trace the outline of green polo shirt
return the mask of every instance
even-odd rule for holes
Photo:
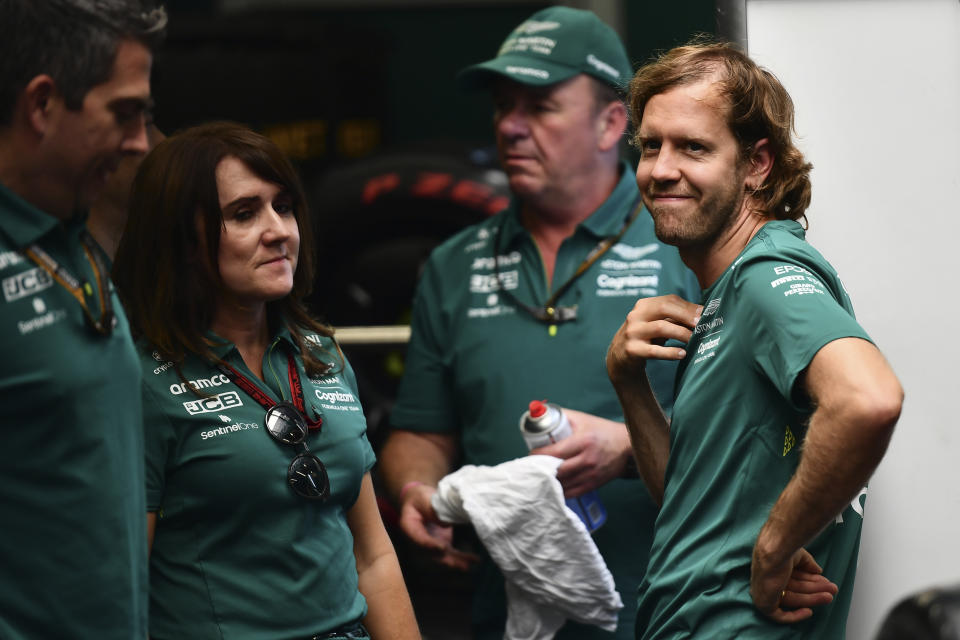
[[[2,443],[0,450],[0,524],[0,637],[12,640],[60,637],[127,640],[146,636],[147,584],[143,452],[139,370],[127,322],[115,294],[111,294],[118,321],[112,335],[102,336],[88,326],[79,302],[46,272],[19,251],[35,243],[80,281],[95,283],[94,268],[87,259],[78,236],[84,227],[82,216],[65,223],[40,211],[0,184],[0,336],[0,392]],[[95,286],[86,302],[96,318],[101,311]]]
[[[346,362],[341,368],[331,339],[308,333],[307,339],[320,346],[322,360],[338,366],[327,376],[308,379],[288,330],[279,330],[263,359],[264,381],[251,374],[233,344],[222,345],[216,353],[276,401],[291,401],[287,353],[294,353],[308,416],[324,418],[320,430],[310,432],[305,443],[327,468],[332,495],[323,503],[298,497],[287,485],[287,469],[300,448],[277,443],[264,428],[265,409],[213,365],[192,355],[181,368],[186,382],[153,349],[141,348],[146,446],[147,509],[159,513],[150,559],[150,633],[152,640],[306,638],[363,617],[367,606],[359,590],[352,535],[345,518],[358,496],[363,476],[375,463],[352,369]]]
[[[493,260],[497,259],[503,287],[527,305],[541,305],[551,294],[538,248],[519,220],[517,202],[507,210],[452,237],[433,252],[418,285],[405,373],[391,420],[397,429],[458,434],[465,464],[493,465],[528,454],[517,423],[531,399],[546,399],[568,407],[622,422],[622,412],[604,367],[607,346],[638,298],[673,293],[695,300],[698,295],[695,279],[681,262],[676,249],[657,242],[650,216],[642,210],[620,240],[575,281],[559,300],[559,305],[577,306],[578,320],[556,326],[555,334],[516,305],[498,286]],[[599,495],[608,512],[608,522],[593,535],[614,576],[625,605],[616,635],[591,627],[568,622],[557,638],[633,638],[635,592],[643,574],[656,510],[641,480],[617,479],[600,488]],[[611,196],[560,245],[552,284],[558,288],[569,279],[602,238],[617,235],[633,211],[639,197],[632,172],[624,163],[622,176]],[[483,569],[474,618],[480,637],[501,637],[506,614],[502,577],[490,563]],[[672,386],[675,364],[665,362],[650,366],[654,388],[667,410],[672,404]]]
[[[853,587],[863,510],[862,494],[807,547],[830,579],[839,585],[839,594],[830,605],[815,608],[812,619],[792,626],[775,623],[758,613],[748,593],[752,548],[769,512],[797,468],[811,410],[795,384],[820,348],[833,340],[849,337],[870,339],[854,318],[852,307],[834,268],[806,242],[803,228],[795,221],[772,221],[762,227],[731,266],[702,296],[704,310],[679,371],[663,506],[656,524],[654,541],[640,602],[640,617],[649,621],[646,629],[638,629],[638,638],[662,640],[696,637],[747,640],[843,638]]]

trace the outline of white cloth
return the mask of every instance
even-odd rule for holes
[[[505,576],[508,607],[505,640],[550,640],[568,618],[612,631],[616,628],[618,612],[623,605],[611,575],[584,524],[566,505],[556,471],[562,460],[551,456],[535,455],[506,462],[494,467],[467,465],[442,479],[431,502],[440,520],[455,523],[471,522],[490,555]]]

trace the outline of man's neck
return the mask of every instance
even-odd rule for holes
[[[619,164],[615,164],[594,179],[586,182],[590,185],[571,198],[557,197],[550,199],[544,197],[543,202],[522,202],[520,208],[520,216],[522,224],[529,232],[536,243],[542,257],[548,282],[551,282],[557,255],[564,240],[573,235],[577,227],[594,213],[612,194],[620,180]]]
[[[682,260],[696,275],[701,289],[705,289],[712,285],[728,268],[762,227],[773,218],[755,213],[750,209],[751,204],[745,201],[741,208],[741,212],[729,226],[709,245],[700,247],[680,247],[679,252]]]
[[[115,218],[112,214],[108,215],[104,211],[91,209],[87,224],[88,230],[110,259],[113,261],[122,236],[123,229],[115,225],[109,224],[108,220]],[[98,205],[102,207],[108,205]]]
[[[49,172],[31,160],[37,157],[32,152],[33,147],[25,144],[14,128],[8,128],[0,137],[0,183],[36,208],[61,220],[69,220],[74,215],[74,203],[66,195],[67,185],[52,183],[49,179]]]

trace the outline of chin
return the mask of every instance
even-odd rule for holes
[[[541,182],[525,174],[511,176],[509,180],[510,191],[517,197],[522,199],[534,197],[540,194],[542,190],[542,186]]]

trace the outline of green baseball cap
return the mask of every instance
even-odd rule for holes
[[[616,32],[591,11],[555,6],[538,11],[511,32],[501,46],[496,58],[462,69],[457,76],[458,83],[467,88],[483,87],[497,77],[504,77],[523,84],[542,86],[564,81],[580,73],[588,74],[621,91],[625,91],[633,72],[622,42]]]

